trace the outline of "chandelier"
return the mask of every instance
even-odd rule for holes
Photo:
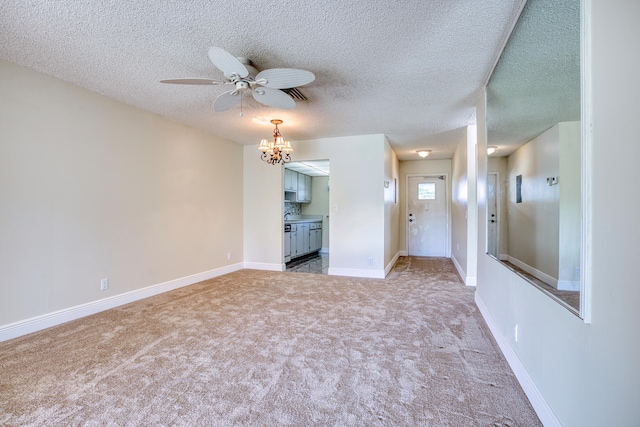
[[[262,152],[261,159],[270,164],[287,163],[291,161],[290,153],[293,152],[290,141],[285,141],[281,135],[278,126],[284,122],[278,119],[274,119],[270,122],[276,126],[273,132],[273,140],[269,140],[265,138],[262,139],[258,148]]]

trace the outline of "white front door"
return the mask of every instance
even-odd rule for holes
[[[408,238],[408,255],[417,256],[446,257],[448,244],[448,224],[446,182],[445,176],[432,177],[424,176],[413,177],[408,178],[408,216],[407,220]]]
[[[498,174],[489,172],[487,178],[487,222],[488,220],[487,229],[487,253],[498,259],[498,251],[499,247],[498,240],[498,208],[497,210],[498,202]]]

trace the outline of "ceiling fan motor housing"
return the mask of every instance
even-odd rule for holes
[[[236,91],[237,90],[247,90],[249,87],[249,83],[245,81],[237,81],[235,84]]]

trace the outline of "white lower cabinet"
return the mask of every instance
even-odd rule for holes
[[[291,260],[319,250],[322,245],[322,224],[315,222],[301,223],[291,224],[291,230],[288,234],[290,243],[290,258]]]
[[[298,256],[297,253],[297,225],[292,223],[291,227],[291,231],[287,234],[289,234],[290,246],[290,258],[288,259],[293,259]]]
[[[322,223],[312,223],[310,226],[310,251],[313,252],[320,250],[322,246]]]
[[[298,230],[297,239],[297,248],[299,256],[309,253],[309,223],[300,223],[296,225]]]
[[[310,251],[314,251],[318,250],[317,243],[317,229],[313,228],[311,229],[310,230]]]

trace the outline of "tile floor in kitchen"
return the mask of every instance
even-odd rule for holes
[[[328,274],[329,262],[329,253],[317,253],[294,260],[286,264],[286,272],[301,272],[317,274]]]

